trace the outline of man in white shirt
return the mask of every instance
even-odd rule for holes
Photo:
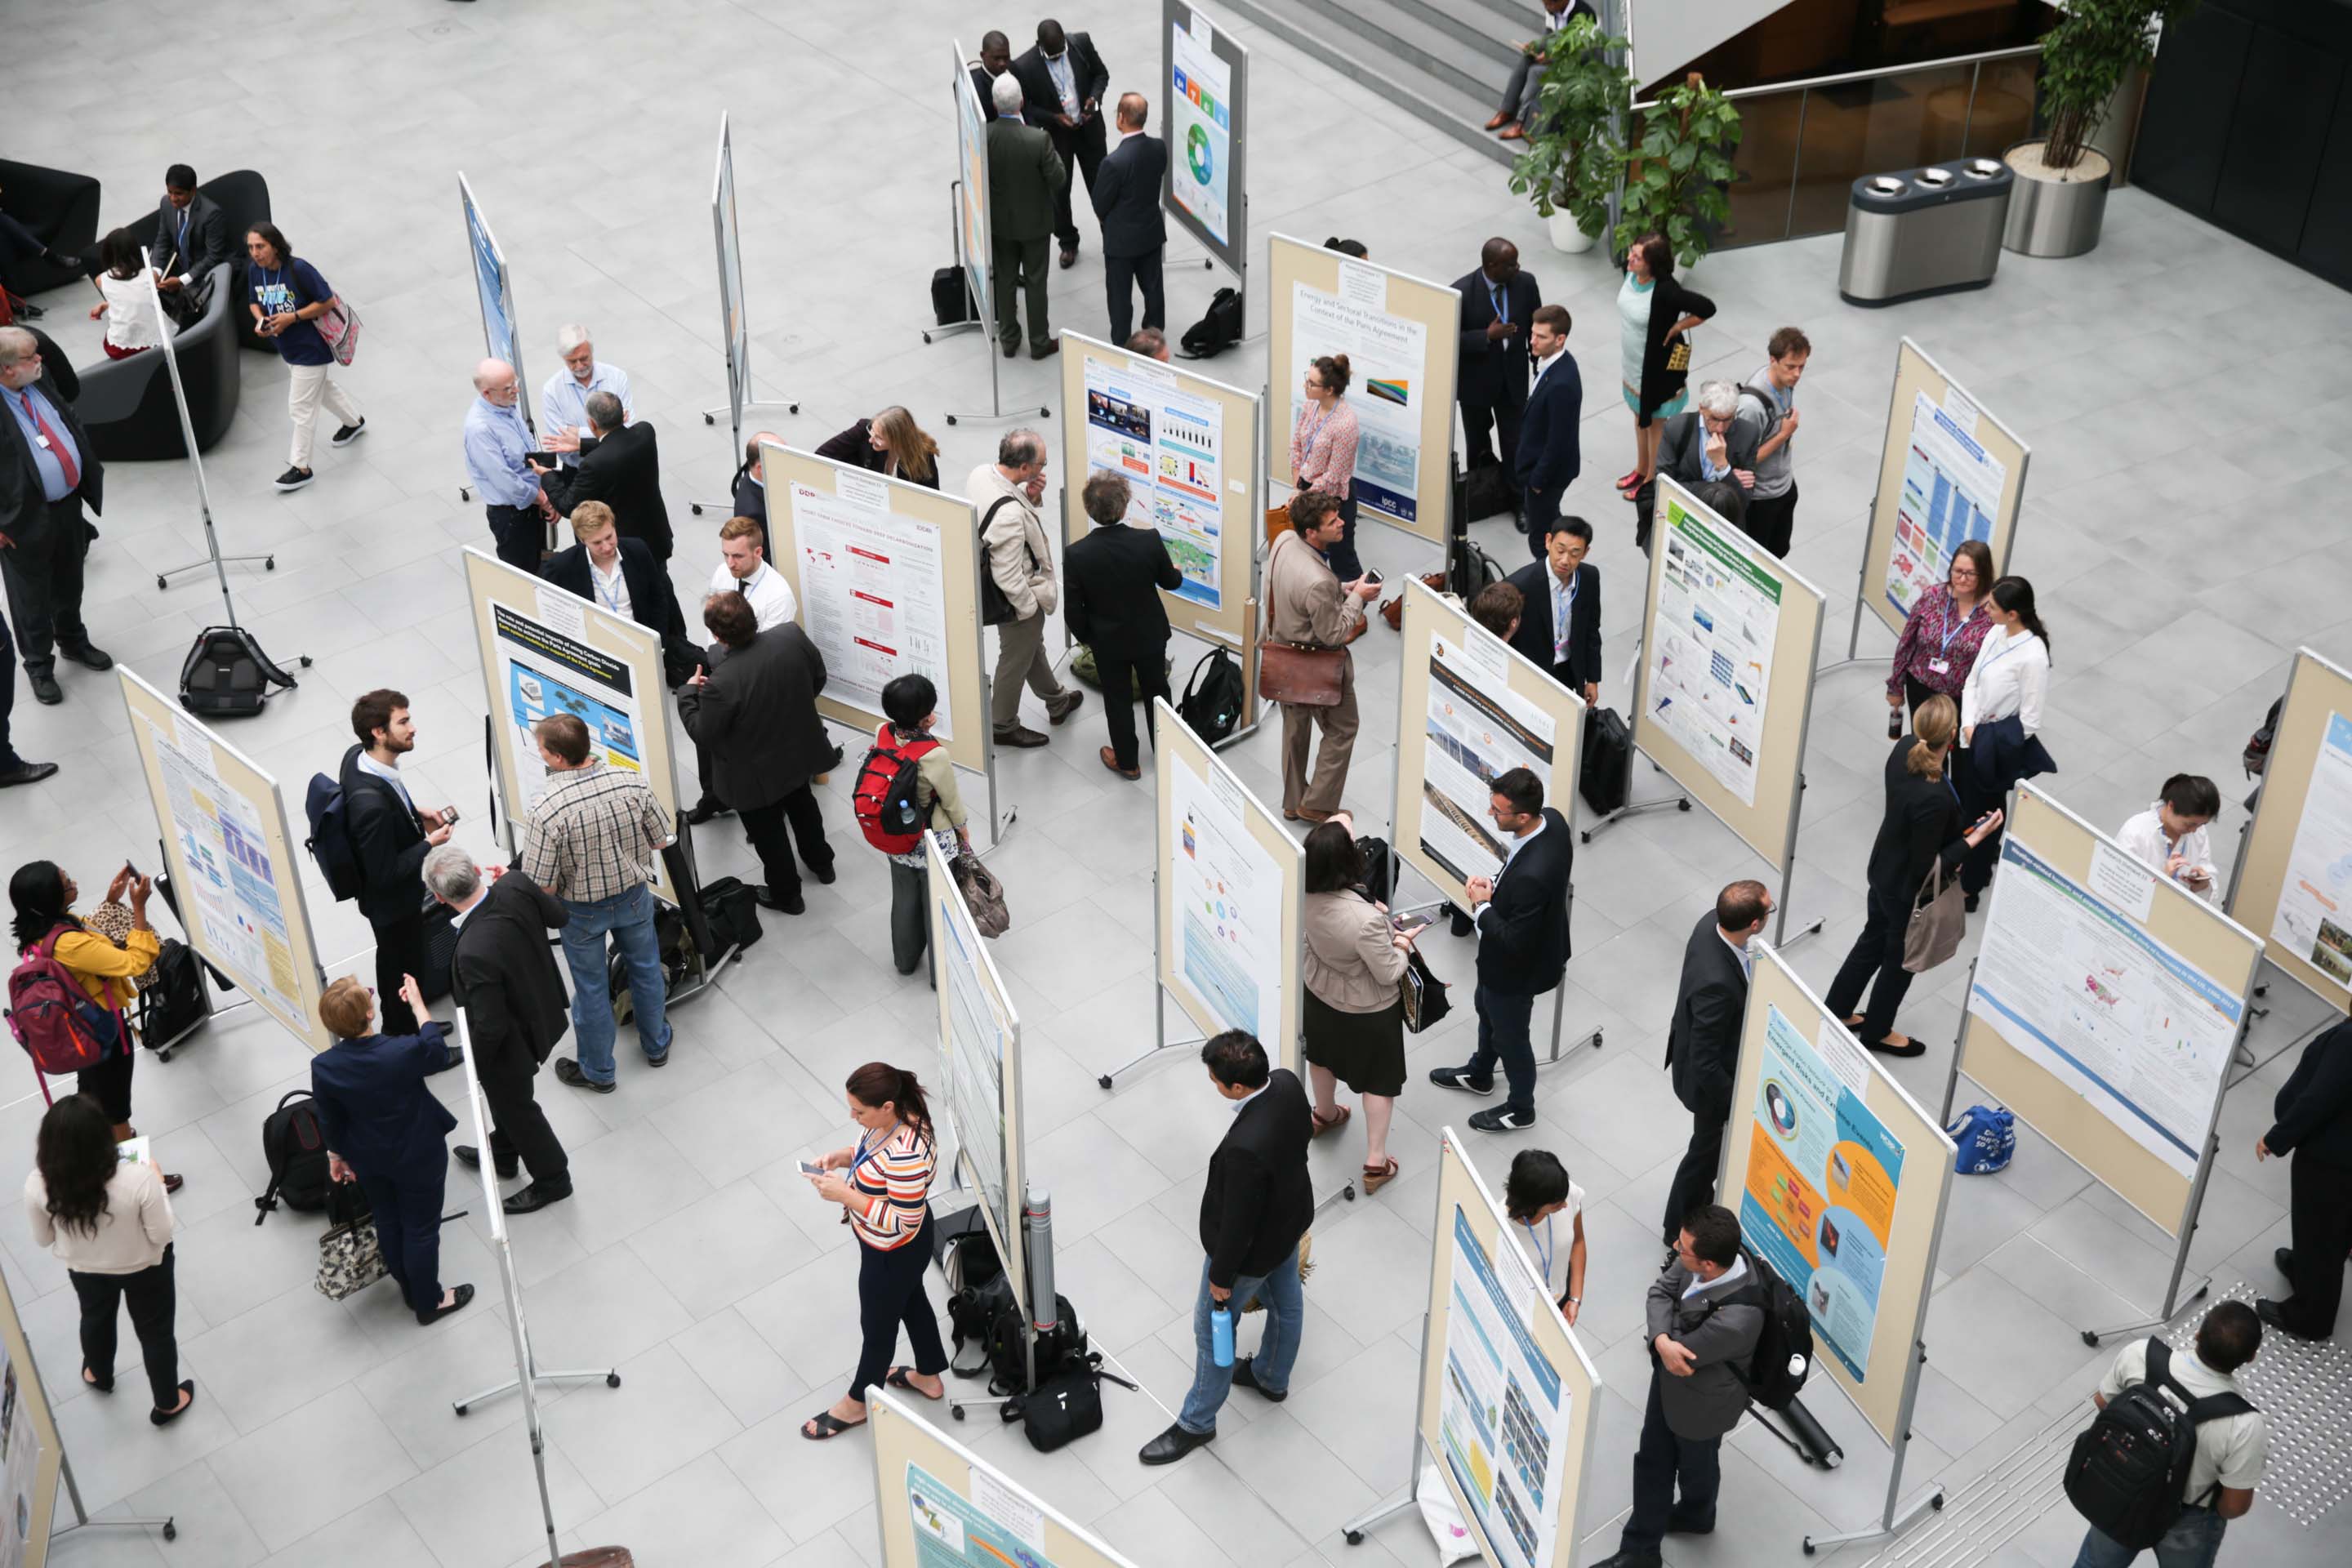
[[[628,375],[619,367],[595,360],[591,336],[583,326],[569,323],[561,329],[558,342],[564,367],[548,379],[542,387],[541,433],[543,450],[560,454],[562,467],[576,467],[581,437],[591,434],[584,404],[589,395],[600,391],[611,392],[622,404],[624,425],[630,419],[631,390]]]
[[[784,576],[766,563],[761,523],[745,515],[729,519],[719,531],[722,560],[710,579],[709,593],[740,592],[751,605],[760,632],[796,619],[798,606],[793,590]]]
[[[2168,777],[2156,802],[2123,825],[2116,834],[2116,842],[2134,858],[2217,906],[2222,898],[2219,869],[2213,862],[2207,827],[2221,810],[2219,788],[2207,777],[2182,773]]]

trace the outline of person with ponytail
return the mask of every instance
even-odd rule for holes
[[[2219,905],[2222,898],[2218,869],[2212,861],[2207,826],[2220,814],[2221,799],[2217,785],[2205,776],[2179,773],[2166,779],[2157,802],[2126,822],[2116,836],[2124,850],[2210,902]]]
[[[866,1389],[877,1383],[935,1401],[942,1398],[949,1358],[922,1279],[933,1251],[928,1195],[937,1164],[937,1136],[922,1087],[913,1073],[877,1060],[858,1068],[845,1080],[848,1110],[864,1133],[855,1146],[832,1152],[804,1169],[819,1198],[840,1205],[860,1245],[859,1297],[863,1347],[846,1395],[802,1425],[803,1437],[823,1441],[865,1423]],[[916,1358],[913,1368],[890,1363],[903,1324]]]
[[[1967,749],[1967,765],[1958,772],[1964,813],[1977,817],[2003,805],[2011,788],[2021,780],[2058,770],[2038,737],[2052,664],[2049,635],[2036,611],[2033,586],[2024,578],[2012,575],[1996,581],[1983,605],[1991,625],[1962,689],[1959,715],[1960,745]],[[1983,839],[1961,870],[1968,910],[1975,910],[1998,859],[1998,833]]]
[[[1962,834],[1964,815],[1958,788],[1948,771],[1958,721],[1951,698],[1937,693],[1919,705],[1913,731],[1895,742],[1885,766],[1885,812],[1867,860],[1866,923],[1828,990],[1825,1003],[1871,1050],[1896,1058],[1923,1055],[1924,1045],[1894,1030],[1895,1017],[1914,976],[1903,965],[1911,908],[1938,863],[1948,877],[1958,870],[1973,849],[1998,831],[2002,816],[1998,808],[1981,816]],[[1855,1013],[1866,985],[1870,994],[1866,1012]]]

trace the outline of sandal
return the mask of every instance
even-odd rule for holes
[[[884,1379],[886,1385],[892,1388],[913,1393],[927,1399],[937,1401],[944,1398],[944,1384],[939,1393],[928,1393],[911,1382],[910,1373],[912,1369],[903,1366],[892,1366]]]
[[[800,1432],[803,1437],[813,1441],[824,1441],[866,1424],[865,1420],[854,1422],[843,1422],[828,1410],[822,1412],[802,1426]]]
[[[1641,469],[1637,468],[1614,480],[1614,487],[1622,490],[1635,488],[1640,484],[1643,477]]]
[[[1399,1163],[1391,1157],[1386,1160],[1384,1168],[1378,1168],[1369,1165],[1363,1167],[1360,1179],[1361,1191],[1368,1197],[1395,1179],[1399,1173]]]
[[[1343,1105],[1337,1107],[1336,1115],[1328,1120],[1319,1113],[1309,1110],[1314,1130],[1310,1137],[1318,1138],[1345,1125],[1351,1117],[1351,1108]]]

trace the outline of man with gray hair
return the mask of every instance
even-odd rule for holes
[[[1045,486],[1046,444],[1034,429],[1017,428],[1003,436],[995,462],[980,464],[968,478],[964,497],[980,511],[980,531],[986,556],[980,591],[982,623],[997,626],[1000,639],[992,694],[992,719],[996,744],[1024,748],[1043,747],[1048,738],[1019,723],[1020,689],[1024,681],[1044,700],[1050,723],[1058,727],[1082,704],[1083,692],[1063,688],[1044,647],[1045,625],[1057,600],[1051,546],[1038,510]],[[999,91],[1013,78],[999,78]]]
[[[425,885],[436,900],[452,910],[457,940],[452,967],[452,995],[463,1013],[474,1066],[491,1121],[490,1154],[497,1175],[508,1180],[528,1166],[531,1184],[505,1200],[507,1213],[527,1213],[571,1195],[567,1154],[534,1099],[532,1079],[569,1026],[565,991],[545,933],[563,928],[569,917],[563,904],[528,878],[493,868],[488,879],[463,847],[446,842],[427,854],[422,868]],[[478,1148],[461,1144],[453,1151],[461,1163],[478,1169],[482,1156]]]
[[[659,562],[667,563],[673,552],[673,535],[660,486],[660,466],[656,430],[649,422],[628,423],[622,399],[611,391],[590,392],[583,405],[588,433],[578,442],[578,466],[550,477],[549,492],[556,510],[567,515],[581,502],[598,500],[612,508],[622,538],[643,541]]]
[[[464,423],[463,440],[467,475],[474,492],[484,503],[498,557],[509,564],[536,575],[544,552],[546,525],[556,514],[541,480],[551,468],[537,461],[530,433],[520,411],[520,390],[513,368],[503,361],[487,358],[478,363],[472,378],[477,395]]]
[[[558,333],[558,347],[564,367],[547,379],[541,393],[541,432],[547,452],[560,454],[562,467],[576,467],[580,441],[590,434],[584,403],[591,394],[609,391],[622,404],[621,424],[627,421],[631,396],[630,378],[620,367],[596,360],[589,330],[579,324],[564,324]]]
[[[1689,410],[1666,421],[1660,440],[1657,471],[1687,487],[1727,480],[1738,483],[1744,493],[1755,483],[1756,439],[1754,427],[1738,419],[1740,404],[1739,388],[1731,381],[1717,379],[1705,382],[1697,389]]]
[[[0,567],[28,682],[39,702],[58,705],[64,696],[54,674],[56,653],[95,671],[110,668],[113,659],[90,642],[81,616],[85,565],[92,530],[83,517],[82,503],[102,511],[103,465],[71,405],[79,385],[64,356],[47,363],[41,340],[26,328],[0,328],[0,402],[6,404],[9,417],[0,418]]]
[[[1024,122],[1024,89],[1016,75],[1009,70],[994,79],[992,89],[995,116],[986,130],[994,324],[1005,358],[1016,355],[1022,336],[1015,305],[1015,287],[1025,289],[1032,358],[1040,360],[1058,352],[1058,342],[1051,335],[1047,311],[1047,256],[1055,221],[1055,201],[1070,175],[1046,132]]]

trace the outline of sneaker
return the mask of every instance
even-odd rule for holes
[[[331,446],[337,447],[346,447],[363,435],[366,426],[364,417],[355,423],[339,427],[331,437]]]
[[[1481,1077],[1473,1074],[1467,1067],[1433,1068],[1428,1075],[1430,1082],[1439,1087],[1459,1090],[1481,1096],[1492,1095],[1495,1086],[1491,1076]]]
[[[1505,1106],[1478,1111],[1468,1118],[1468,1125],[1477,1131],[1487,1132],[1505,1132],[1527,1130],[1535,1124],[1534,1113],[1516,1111]]]
[[[588,1078],[574,1058],[560,1058],[554,1064],[553,1072],[556,1079],[567,1086],[584,1089],[601,1094],[611,1094],[618,1089],[616,1080],[598,1082]]]
[[[274,481],[275,488],[282,492],[300,489],[311,482],[315,476],[311,469],[290,467]]]

